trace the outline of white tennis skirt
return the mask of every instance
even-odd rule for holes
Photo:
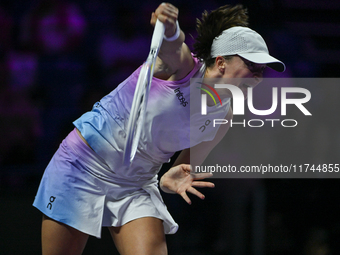
[[[112,226],[116,227],[121,226],[132,220],[144,217],[154,217],[163,220],[164,230],[166,234],[173,234],[178,230],[178,226],[169,213],[161,197],[158,187],[157,176],[147,181],[130,181],[119,178],[109,169],[104,160],[99,157],[92,149],[85,144],[74,129],[63,141],[51,160],[46,169],[43,176],[36,196],[33,205],[41,211],[45,215],[57,221],[68,225],[80,231],[99,238],[101,237],[101,229],[105,226]]]

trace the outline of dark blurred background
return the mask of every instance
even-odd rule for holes
[[[144,61],[148,53],[152,29],[149,23],[151,14],[161,2],[151,0],[141,1],[71,0],[1,0],[0,5],[0,248],[0,254],[40,254],[40,231],[41,213],[31,206],[44,169],[61,141],[72,129],[72,121],[91,108],[95,102],[112,90]],[[339,254],[340,221],[339,216],[339,179],[216,179],[216,189],[207,191],[205,202],[193,198],[193,205],[189,206],[178,196],[164,194],[164,199],[180,228],[177,234],[168,236],[169,254],[237,254],[295,254],[316,255]],[[172,1],[180,10],[179,23],[186,36],[186,42],[191,48],[195,34],[195,19],[200,17],[203,10],[212,10],[222,5],[241,3],[249,9],[250,27],[259,32],[265,39],[272,55],[285,62],[287,71],[279,76],[267,70],[268,77],[311,77],[331,78],[339,77],[340,61],[340,1],[326,0],[309,1],[305,0],[247,0],[243,1],[197,0]],[[218,155],[232,163],[243,162],[302,163],[339,163],[340,137],[338,115],[340,93],[338,86],[323,86],[313,86],[312,100],[317,99],[312,108],[313,118],[301,124],[293,131],[261,129],[255,132],[240,128],[232,129],[218,148]],[[117,254],[107,229],[103,229],[103,239],[90,238],[84,254]],[[171,165],[165,165],[163,172]]]

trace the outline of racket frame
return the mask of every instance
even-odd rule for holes
[[[123,158],[123,162],[126,166],[130,165],[137,151],[138,146],[140,139],[145,118],[146,112],[147,103],[156,61],[162,42],[164,35],[164,31],[165,29],[164,24],[157,20],[154,30],[151,43],[150,51],[148,56],[146,60],[143,64],[141,68],[139,76],[137,81],[133,99],[128,122],[126,139]]]

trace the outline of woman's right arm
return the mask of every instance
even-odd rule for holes
[[[191,52],[187,45],[184,42],[185,38],[185,34],[180,30],[180,35],[176,40],[172,41],[168,41],[164,39],[157,59],[154,76],[161,79],[168,80],[180,80],[184,78],[194,67],[194,61],[192,57]],[[165,26],[165,36],[169,38],[176,34],[177,26],[176,24],[178,16],[178,9],[174,6],[168,3],[162,3],[156,10],[152,15],[150,23],[154,26],[158,18]]]

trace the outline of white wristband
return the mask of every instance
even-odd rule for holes
[[[176,19],[176,30],[175,34],[171,37],[166,37],[164,34],[164,40],[171,42],[174,41],[179,38],[180,34],[180,29],[178,21]]]

